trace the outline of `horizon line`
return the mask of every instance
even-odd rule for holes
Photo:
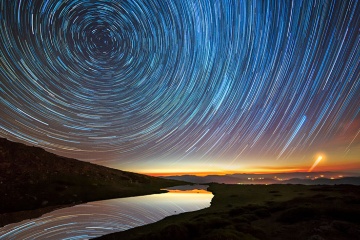
[[[351,176],[360,176],[360,172],[356,173],[358,171],[334,170],[328,170],[309,172],[305,170],[300,170],[302,171],[292,171],[270,172],[219,172],[141,172],[141,174],[143,174],[155,177],[159,177],[178,176],[186,176],[184,175],[202,177],[213,175],[220,176],[239,174],[262,175],[286,174],[291,174],[302,173],[312,175],[320,173],[343,173],[347,175],[354,174]]]

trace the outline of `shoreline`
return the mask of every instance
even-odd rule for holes
[[[158,222],[103,236],[93,239],[106,240],[119,239],[142,240],[169,239],[173,240],[188,239],[292,239],[328,239],[339,240],[355,239],[360,233],[360,221],[358,217],[360,213],[360,186],[350,185],[318,185],[314,186],[304,185],[238,185],[210,184],[208,190],[214,195],[209,208],[167,217]],[[294,232],[298,233],[295,237]]]
[[[12,212],[4,213],[0,213],[0,228],[13,223],[17,223],[26,220],[28,220],[40,217],[45,214],[54,211],[58,209],[70,207],[77,205],[98,201],[115,199],[122,198],[126,198],[144,196],[156,194],[161,194],[169,192],[174,189],[187,189],[192,188],[195,186],[205,186],[203,185],[195,184],[191,184],[185,185],[181,185],[171,186],[162,188],[155,191],[149,192],[144,193],[146,194],[133,194],[112,198],[108,198],[89,201],[80,201],[75,203],[59,205],[48,206],[32,210],[27,210]],[[202,187],[206,189],[208,187]]]
[[[30,210],[26,210],[16,211],[12,212],[0,213],[0,228],[1,228],[7,225],[20,222],[25,220],[29,220],[40,217],[45,214],[56,210],[59,209],[70,207],[77,205],[82,204],[98,201],[114,199],[120,198],[124,198],[142,196],[150,195],[155,194],[160,194],[168,192],[167,190],[161,189],[160,190],[154,191],[146,191],[145,193],[123,194],[119,194],[123,196],[121,196],[112,198],[101,198],[96,200],[86,201],[79,201],[74,203],[57,205],[48,206],[41,208]]]

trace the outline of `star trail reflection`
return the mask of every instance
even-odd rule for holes
[[[102,201],[93,202],[57,210],[44,215],[40,218],[28,220],[18,223],[10,224],[0,229],[0,239],[87,239],[108,234],[113,232],[117,232],[140,226],[158,221],[168,216],[202,209],[210,206],[210,202],[213,196],[210,192],[204,190],[190,191],[177,191],[159,194]]]
[[[59,154],[122,168],[133,169],[150,164],[156,168],[160,164],[197,162],[207,167],[215,164],[236,166],[256,160],[262,164],[299,165],[303,156],[319,150],[331,151],[329,162],[348,163],[358,161],[360,140],[357,134],[360,128],[359,109],[360,79],[360,5],[359,1],[270,1],[212,1],[176,0],[172,1],[62,0],[22,0],[16,1],[0,0],[0,79],[1,103],[0,136],[40,146]]]

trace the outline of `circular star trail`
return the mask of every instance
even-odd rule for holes
[[[129,162],[153,159],[180,162],[189,159],[206,162],[210,159],[235,163],[254,157],[291,160],[291,156],[313,150],[352,128],[342,143],[348,147],[359,143],[360,73],[360,3],[356,1],[182,1],[42,0],[0,0],[0,75],[1,107],[0,134],[8,138],[40,146],[57,153],[91,161],[116,162]]]

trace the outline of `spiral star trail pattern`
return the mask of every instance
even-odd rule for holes
[[[304,160],[303,156],[318,151],[330,151],[335,163],[359,163],[360,149],[359,131],[360,87],[360,1],[182,1],[48,0],[0,0],[0,44],[1,136],[39,146],[59,154],[113,166],[144,168],[172,165],[203,169],[207,166],[239,168],[246,163],[261,165],[295,165]]]

